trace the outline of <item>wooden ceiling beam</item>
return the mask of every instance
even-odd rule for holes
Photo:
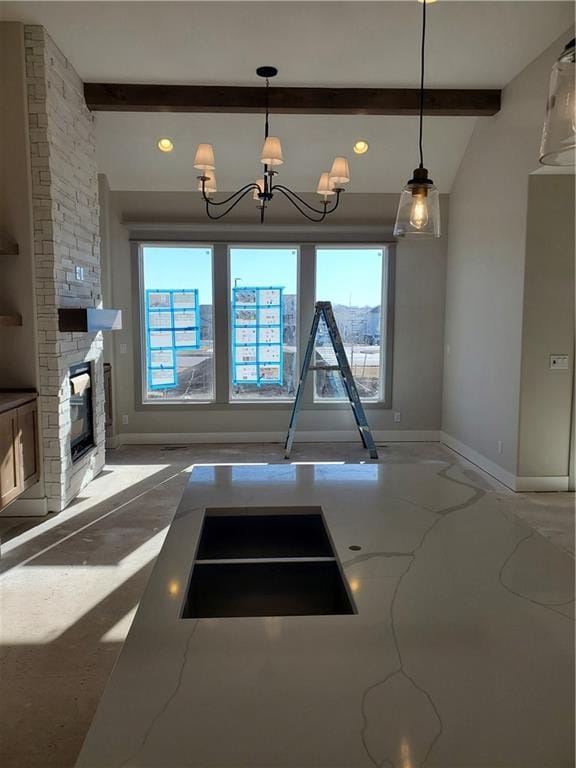
[[[84,83],[84,92],[87,105],[91,111],[223,113],[263,113],[264,89],[260,87],[98,83]],[[419,110],[419,89],[271,87],[269,91],[271,111],[276,114],[378,115],[417,115]],[[425,91],[425,114],[437,116],[490,116],[499,112],[501,91],[492,89],[431,89]]]

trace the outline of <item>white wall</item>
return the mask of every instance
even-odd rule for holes
[[[528,223],[524,287],[522,363],[518,460],[518,476],[568,476],[570,444],[571,411],[574,359],[574,210],[575,204],[574,177],[570,175],[535,175],[530,176],[528,198]],[[550,370],[549,354],[569,354],[568,370]]]
[[[443,429],[450,443],[466,447],[512,476],[517,475],[523,308],[524,270],[526,247],[529,174],[537,168],[539,146],[551,66],[572,34],[567,32],[511,82],[503,91],[501,112],[494,117],[479,119],[465,154],[450,195],[450,220],[448,243],[443,411]]]
[[[114,349],[111,355],[115,393],[115,430],[122,440],[138,441],[168,434],[191,433],[211,439],[232,439],[252,434],[254,439],[281,439],[288,426],[290,406],[215,404],[203,407],[140,405],[140,380],[134,344],[139,338],[136,277],[129,241],[130,228],[120,222],[148,222],[146,231],[133,232],[143,238],[167,237],[166,230],[154,230],[153,221],[167,226],[181,224],[174,235],[186,240],[186,227],[183,222],[201,222],[199,229],[190,224],[188,236],[208,242],[220,231],[213,227],[208,228],[197,203],[197,195],[180,193],[138,193],[108,192],[110,255],[110,286],[103,289],[113,306],[123,309],[123,331],[113,334]],[[446,246],[445,238],[422,243],[406,242],[399,244],[396,255],[396,275],[392,409],[369,405],[368,416],[372,428],[383,436],[392,431],[400,437],[435,439],[440,428]],[[271,207],[271,221],[282,224],[282,232],[274,227],[244,227],[247,221],[254,222],[255,210],[245,205],[227,227],[236,227],[238,231],[225,229],[225,236],[236,241],[240,239],[272,241],[282,239],[295,242],[317,240],[360,242],[367,238],[374,243],[389,239],[397,202],[397,195],[349,195],[345,198],[338,232],[332,226],[306,227],[288,209],[278,206]],[[349,407],[338,409],[312,406],[303,411],[299,424],[300,431],[318,439],[335,432],[354,438],[354,426]],[[447,226],[447,201],[444,196],[442,203],[444,222]],[[129,354],[119,354],[120,343],[128,344]],[[402,422],[394,423],[393,411],[401,411]],[[121,415],[128,415],[129,425],[121,425]]]

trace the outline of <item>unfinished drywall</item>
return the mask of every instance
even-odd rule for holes
[[[492,118],[483,118],[478,121],[451,191],[447,278],[443,414],[443,430],[447,441],[503,470],[505,477],[515,478],[517,471],[524,275],[526,246],[529,174],[536,169],[550,71],[553,63],[573,33],[569,30],[503,90],[501,112]]]
[[[574,175],[532,175],[529,180],[528,199],[528,221],[524,283],[522,357],[518,462],[518,475],[522,477],[545,476],[567,476],[570,446],[571,407],[574,361],[574,208],[575,204]],[[567,368],[551,368],[550,355],[568,355]]]
[[[140,375],[135,345],[139,344],[138,289],[129,239],[130,233],[145,240],[162,239],[171,236],[167,229],[174,224],[174,237],[211,243],[214,238],[238,242],[382,242],[389,239],[397,204],[397,195],[344,195],[342,216],[336,226],[303,227],[301,218],[280,204],[270,210],[270,226],[254,226],[255,210],[248,204],[222,228],[207,226],[196,194],[111,192],[110,197],[109,233],[111,254],[108,291],[112,305],[123,310],[124,328],[113,336],[114,349],[112,357],[116,415],[115,428],[120,440],[142,441],[186,435],[199,435],[206,439],[280,439],[288,427],[290,405],[233,403],[202,406],[186,405],[180,406],[140,405]],[[436,439],[440,427],[446,245],[445,238],[424,242],[406,241],[398,245],[396,253],[394,339],[392,407],[368,406],[368,418],[374,430],[382,434],[394,431],[399,438]],[[299,424],[300,433],[317,439],[348,436],[355,440],[355,428],[349,407],[338,408],[312,405],[303,410]],[[442,198],[443,222],[447,225],[447,198]],[[394,412],[401,412],[401,423],[394,422]],[[124,222],[140,222],[137,231]],[[120,345],[126,344],[127,353],[120,353]],[[122,416],[128,417],[128,424],[122,424]]]

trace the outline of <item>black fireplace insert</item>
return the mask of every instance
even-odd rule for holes
[[[83,363],[70,368],[70,388],[71,392],[70,405],[71,422],[70,443],[72,461],[75,462],[79,459],[94,446],[93,417],[92,388],[92,375],[90,363]]]

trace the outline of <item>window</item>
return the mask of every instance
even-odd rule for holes
[[[142,301],[144,342],[143,367],[143,398],[145,402],[191,401],[213,400],[214,389],[213,296],[212,263],[212,248],[208,246],[182,246],[170,245],[142,245],[141,250]]]
[[[364,400],[379,400],[383,398],[383,358],[386,343],[382,339],[383,300],[384,295],[383,282],[385,252],[382,248],[370,247],[321,247],[316,249],[316,301],[331,301],[336,320],[360,397]],[[339,371],[315,372],[315,399],[320,401],[346,399]],[[317,337],[316,352],[316,364],[336,365],[336,360],[326,327],[322,321]]]
[[[298,248],[293,247],[230,247],[231,309],[231,400],[272,400],[293,398],[296,389]]]

